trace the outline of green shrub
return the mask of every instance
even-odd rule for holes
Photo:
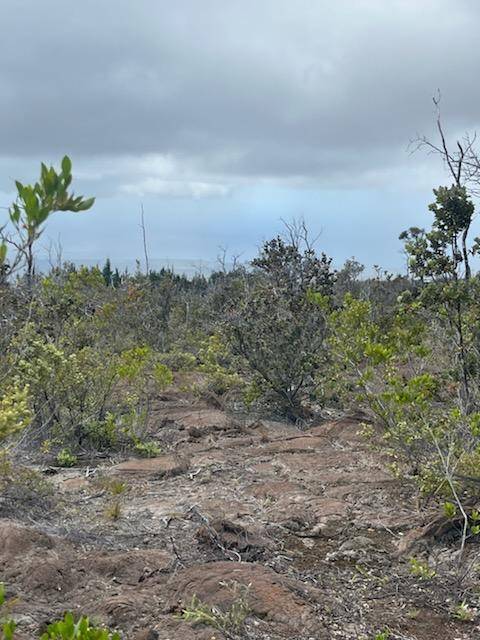
[[[59,466],[68,468],[76,465],[78,461],[76,456],[68,449],[63,449],[56,455],[56,461]]]
[[[412,557],[410,560],[410,573],[414,576],[419,578],[422,580],[430,580],[435,577],[436,573],[427,563]]]
[[[232,355],[226,342],[219,333],[215,333],[202,342],[199,350],[198,357],[199,363],[198,370],[204,374],[206,378],[209,390],[221,395],[233,389],[242,387],[243,383],[241,376],[235,371],[232,361]]]
[[[421,489],[428,494],[442,490],[448,494],[452,489],[445,463],[447,459],[456,467],[461,468],[476,449],[475,414],[467,416],[455,406],[455,401],[449,394],[445,379],[435,371],[432,351],[426,326],[416,312],[416,306],[400,307],[398,313],[381,324],[373,320],[372,306],[369,302],[355,299],[347,295],[341,308],[333,312],[329,318],[329,341],[332,357],[332,379],[336,382],[338,393],[365,410],[383,427],[384,448],[391,456],[397,470],[402,466],[415,475]]]
[[[259,256],[252,262],[256,270],[254,280],[246,280],[243,299],[228,310],[224,331],[234,354],[240,357],[246,373],[263,380],[266,389],[275,397],[281,411],[288,417],[294,420],[304,417],[303,402],[316,391],[315,376],[325,359],[326,311],[332,292],[334,275],[330,268],[330,260],[324,254],[317,256],[307,241],[303,250],[301,241],[284,242],[280,237],[264,244]],[[324,305],[317,303],[324,300]]]
[[[159,361],[168,367],[172,371],[185,372],[192,371],[195,369],[197,362],[196,356],[191,353],[183,351],[179,351],[178,349],[174,349],[170,352],[159,354]]]
[[[9,437],[22,430],[30,424],[33,416],[30,405],[29,385],[20,386],[19,382],[14,382],[13,384],[9,384],[0,396],[0,444]]]
[[[136,439],[134,446],[135,451],[141,455],[148,458],[152,458],[157,456],[161,454],[161,449],[156,442],[152,441],[143,441]]]
[[[43,438],[53,437],[62,444],[72,442],[79,444],[88,439],[88,434],[94,424],[104,419],[107,403],[112,397],[115,378],[115,371],[105,354],[100,353],[92,347],[74,348],[62,340],[54,342],[32,324],[24,325],[11,344],[8,355],[11,368],[17,379],[21,379],[28,386],[33,414],[32,424]]]
[[[72,613],[67,612],[62,619],[49,624],[45,632],[39,636],[39,640],[120,640],[120,635],[104,627],[91,625],[88,617],[82,616],[76,622]],[[12,602],[6,600],[4,583],[0,583],[0,640],[13,640],[15,636],[15,632],[17,625],[13,619],[4,614],[2,610],[7,609],[11,606]]]
[[[109,352],[102,348],[101,337],[96,335],[96,346],[80,346],[65,333],[56,340],[32,323],[26,323],[9,345],[8,362],[13,380],[23,380],[24,388],[16,384],[7,388],[4,398],[0,400],[0,434],[32,423],[34,441],[37,433],[43,440],[64,448],[73,448],[86,444],[96,448],[112,448],[120,444],[135,443],[137,439],[143,440],[152,398],[173,383],[173,373],[148,346],[139,346],[116,353]],[[80,321],[75,324],[79,332],[85,323]]]

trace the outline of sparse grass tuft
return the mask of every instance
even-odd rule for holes
[[[252,611],[248,601],[250,586],[243,585],[233,582],[228,585],[234,594],[235,599],[230,608],[226,611],[222,611],[218,608],[204,603],[195,595],[193,596],[189,606],[183,609],[179,617],[183,620],[195,624],[202,624],[213,627],[225,633],[234,631],[237,632],[242,629],[246,619]]]

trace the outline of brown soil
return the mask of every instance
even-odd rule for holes
[[[8,595],[18,597],[15,609],[21,639],[34,638],[41,627],[67,610],[90,615],[95,621],[120,629],[126,639],[151,640],[206,640],[237,636],[254,639],[373,640],[378,633],[388,628],[392,640],[472,639],[480,636],[478,622],[461,622],[452,615],[455,604],[465,599],[475,608],[475,596],[468,578],[460,591],[453,580],[458,544],[453,535],[428,536],[439,509],[418,511],[412,489],[390,476],[383,459],[364,444],[354,420],[330,421],[302,431],[291,425],[277,422],[241,420],[204,404],[187,403],[172,393],[158,402],[152,432],[164,451],[155,459],[104,460],[99,464],[54,472],[49,477],[57,489],[57,507],[37,517],[11,518],[11,508],[0,523],[0,580],[8,586]],[[226,611],[237,597],[231,585],[245,585],[251,612],[242,631],[226,635],[214,628],[182,621],[179,616],[195,595],[202,602]],[[427,581],[411,575],[408,559],[413,556],[435,568],[437,576]],[[114,483],[125,482],[125,491],[115,496],[111,490]],[[472,543],[466,551],[471,558],[478,551]]]

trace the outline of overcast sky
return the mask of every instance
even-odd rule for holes
[[[434,135],[433,94],[441,88],[443,120],[452,138],[479,126],[480,4],[476,0],[167,0],[0,0],[0,207],[10,204],[13,179],[34,180],[40,161],[55,163],[67,152],[72,158],[77,192],[98,197],[94,209],[84,214],[56,214],[44,238],[60,239],[65,258],[103,260],[107,255],[119,262],[142,256],[139,216],[141,202],[145,208],[150,256],[159,259],[215,259],[219,244],[248,260],[262,241],[282,229],[280,219],[303,216],[314,232],[322,231],[320,245],[339,262],[352,255],[369,265],[376,263],[398,270],[403,264],[397,233],[412,224],[428,224],[427,204],[432,200],[431,188],[449,181],[438,159],[407,152],[408,141],[418,133]]]

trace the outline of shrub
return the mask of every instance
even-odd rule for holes
[[[57,464],[61,467],[65,467],[67,468],[72,467],[76,465],[78,461],[76,456],[68,449],[64,448],[57,454],[56,459]]]
[[[462,551],[468,537],[477,535],[477,522],[463,505],[464,497],[480,479],[479,466],[480,413],[465,413],[449,372],[435,366],[435,358],[439,345],[434,343],[416,303],[399,307],[397,314],[381,325],[372,319],[370,303],[346,296],[343,307],[330,316],[330,342],[337,380],[343,392],[350,396],[354,393],[358,402],[383,428],[383,449],[392,457],[391,469],[397,473],[406,471],[415,478],[421,491],[428,495],[442,495],[451,500],[463,520],[462,539]]]
[[[173,375],[169,368],[160,361],[156,353],[146,346],[133,347],[116,354],[101,348],[99,337],[95,346],[78,346],[65,334],[54,340],[40,327],[27,323],[19,331],[9,346],[8,361],[14,379],[24,381],[25,389],[12,386],[2,402],[4,410],[0,414],[0,429],[12,429],[12,420],[17,419],[18,428],[31,421],[33,440],[50,440],[52,444],[65,448],[88,444],[95,447],[115,447],[121,440],[134,442],[143,436],[144,425],[149,413],[151,397],[173,383]]]
[[[330,268],[330,261],[323,253],[319,258],[308,245],[302,252],[300,245],[294,243],[288,244],[279,237],[265,244],[259,256],[252,262],[258,273],[253,283],[247,282],[242,302],[231,308],[225,324],[225,332],[234,353],[242,358],[248,372],[262,379],[266,388],[274,394],[283,413],[294,420],[305,415],[302,404],[306,396],[315,390],[314,377],[325,356],[326,318],[325,310],[332,292],[334,276]],[[326,305],[317,304],[321,298]]]
[[[26,517],[43,517],[55,506],[55,492],[52,484],[41,472],[25,467],[11,460],[4,451],[0,456],[0,509],[2,516],[12,515],[20,519]]]
[[[170,352],[159,354],[159,361],[162,363],[172,371],[187,372],[195,369],[197,362],[197,358],[192,353],[181,351],[174,349]]]
[[[9,355],[10,365],[17,378],[23,380],[28,385],[33,413],[32,424],[35,428],[36,433],[44,438],[52,435],[62,443],[75,442],[79,444],[86,440],[92,424],[102,420],[105,414],[106,404],[112,393],[115,375],[111,364],[91,346],[72,351],[66,343],[50,341],[45,334],[41,335],[31,323],[24,326],[10,345]]]
[[[201,343],[198,355],[199,364],[197,369],[205,374],[208,384],[208,388],[215,393],[221,395],[233,389],[242,387],[243,382],[241,377],[235,370],[232,355],[227,343],[219,333],[215,333]]]
[[[55,621],[47,626],[46,631],[39,636],[39,640],[120,640],[119,634],[110,630],[105,627],[91,625],[88,617],[84,616],[80,617],[76,623],[72,613],[67,612],[62,619]],[[15,636],[15,631],[17,627],[15,621],[3,613],[2,609],[8,609],[12,602],[6,600],[4,583],[0,583],[0,636],[1,640],[13,640]]]
[[[22,430],[29,425],[32,419],[32,412],[30,408],[30,403],[29,388],[28,386],[21,387],[18,381],[8,385],[0,398],[0,443],[12,435]]]

